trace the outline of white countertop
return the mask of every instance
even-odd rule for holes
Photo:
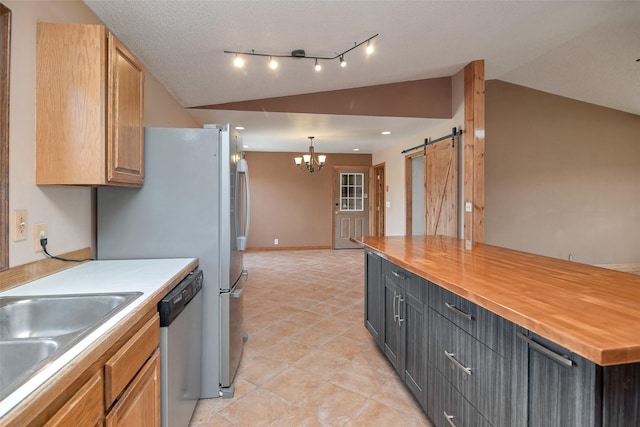
[[[142,292],[143,294],[112,317],[44,368],[22,386],[0,401],[0,419],[19,403],[58,372],[63,367],[86,349],[130,313],[143,304],[155,293],[164,286],[180,271],[193,262],[194,258],[178,258],[176,259],[110,260],[88,262],[14,288],[0,292],[0,296],[47,295],[62,294],[129,292]]]

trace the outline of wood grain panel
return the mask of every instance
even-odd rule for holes
[[[159,344],[159,317],[157,312],[116,354],[105,363],[105,400],[107,407],[110,407],[136,374]]]
[[[80,426],[95,426],[102,425],[103,415],[104,417],[103,382],[102,372],[100,369],[58,412],[44,426],[49,427]]]
[[[9,134],[9,93],[10,47],[10,33],[11,11],[0,3],[0,49],[2,52],[2,58],[0,64],[0,272],[9,268],[9,252],[8,248],[9,238]]]
[[[443,235],[457,237],[458,233],[457,220],[457,184],[458,180],[457,155],[457,146],[452,145],[450,141],[446,140],[426,147],[425,164],[425,197],[426,235]]]
[[[483,244],[442,236],[392,236],[386,237],[365,237],[358,239],[365,247],[382,254],[390,261],[512,322],[536,333],[602,366],[640,362],[640,335],[637,330],[640,322],[640,276]]]
[[[105,419],[105,427],[160,427],[160,363],[159,350],[156,350],[129,386],[122,397]]]
[[[66,262],[49,258],[14,267],[0,273],[0,291],[6,290],[49,275],[78,265],[80,263],[72,262]],[[85,248],[79,250],[61,254],[60,257],[69,259],[86,260],[91,258],[91,248]]]

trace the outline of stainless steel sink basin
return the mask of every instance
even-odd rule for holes
[[[85,336],[98,327],[142,294],[141,292],[121,293],[25,296],[0,297],[0,399],[5,397],[62,354]]]

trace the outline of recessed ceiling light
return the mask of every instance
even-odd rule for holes
[[[392,133],[389,131],[382,131],[381,134],[384,135],[389,135]]]
[[[358,148],[354,148],[353,151],[357,151],[356,152],[361,150]]]
[[[235,129],[238,130],[245,130],[245,128],[241,126],[236,126]]]
[[[247,145],[243,145],[243,148],[249,148],[249,146]]]

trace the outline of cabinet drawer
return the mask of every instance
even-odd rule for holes
[[[117,353],[106,362],[105,367],[105,400],[107,407],[110,407],[144,364],[150,356],[159,345],[159,317],[157,312]]]
[[[433,310],[429,310],[430,314],[431,325],[435,332],[433,345],[429,348],[430,356],[430,361],[439,372],[488,420],[496,425],[507,425],[503,422],[510,418],[511,408],[509,403],[511,396],[511,379],[510,375],[511,363]]]
[[[382,269],[386,279],[391,281],[397,285],[402,289],[405,290],[406,296],[422,303],[426,304],[427,300],[428,282],[425,280],[401,267],[398,266],[384,259]]]
[[[430,379],[427,402],[427,411],[435,426],[440,427],[491,427],[491,424],[458,392],[455,389],[437,370],[430,365],[429,374]]]
[[[514,324],[503,318],[433,283],[429,291],[429,305],[435,310],[450,321],[504,357],[511,359],[515,337],[516,328]]]
[[[100,370],[84,384],[68,401],[45,425],[47,427],[72,426],[95,426],[102,425],[102,420],[104,412],[103,393],[103,380],[102,373]]]

